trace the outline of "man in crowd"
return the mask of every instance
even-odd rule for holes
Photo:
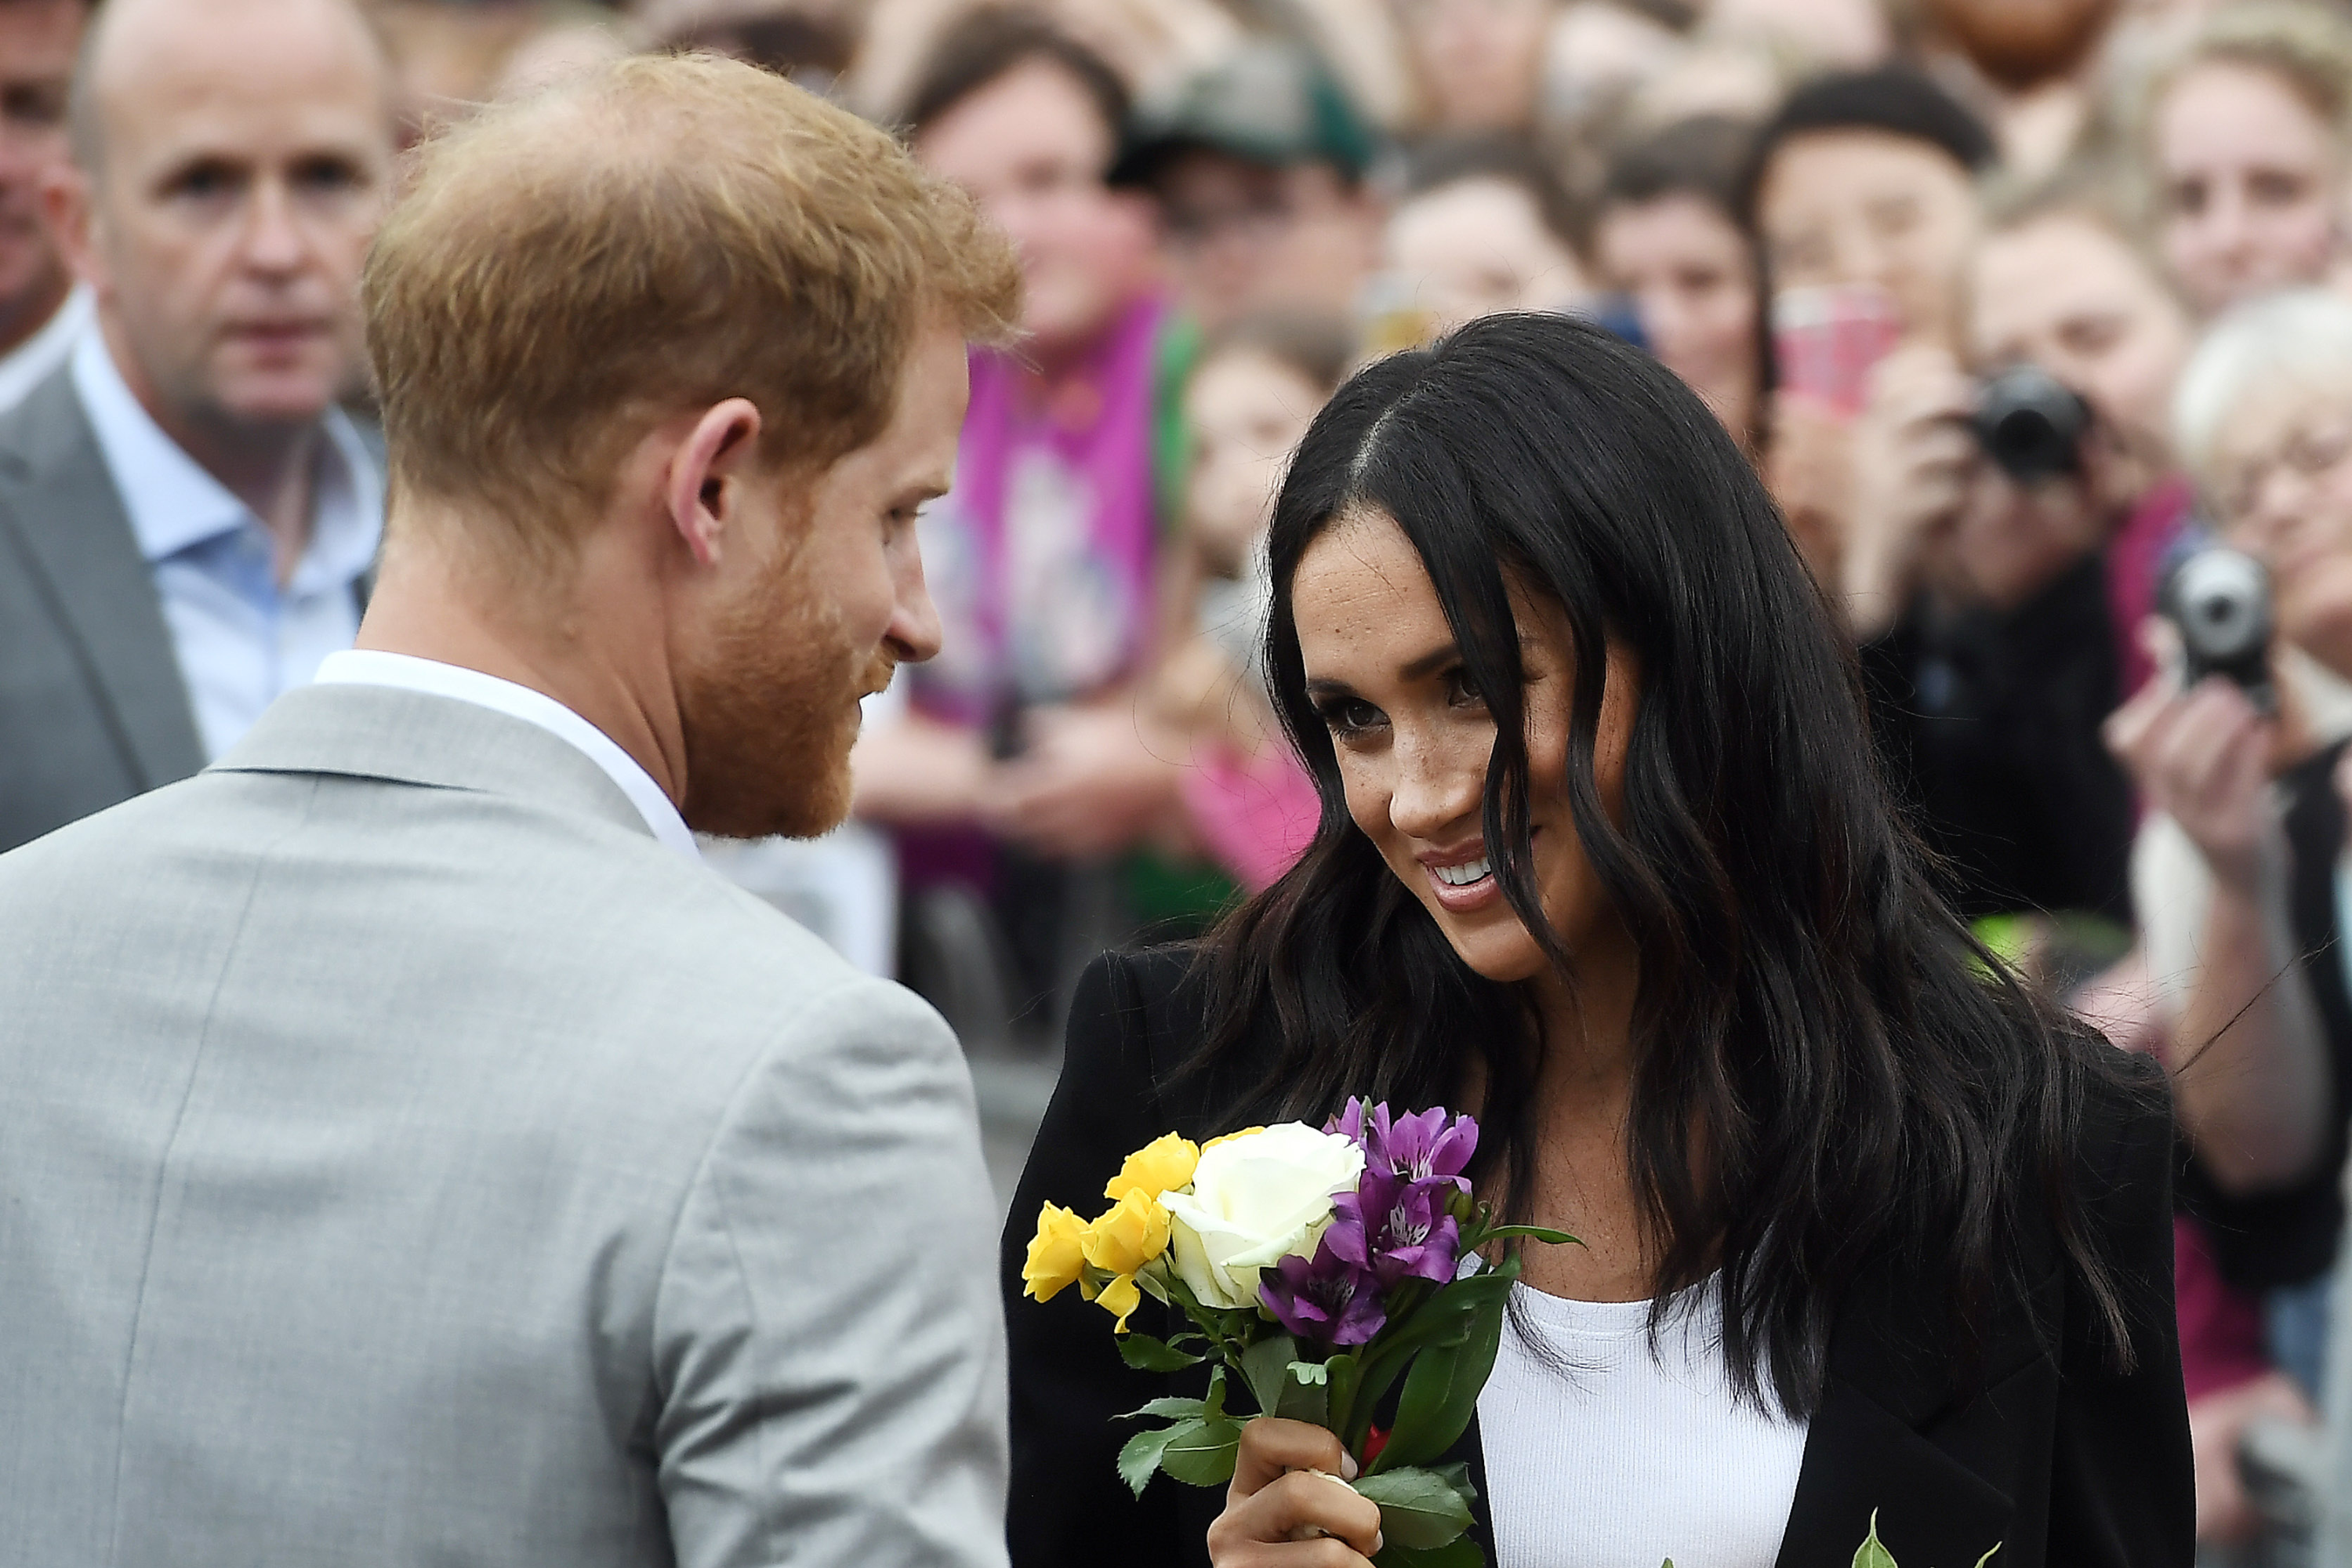
[[[969,338],[1010,334],[1018,270],[963,198],[928,179],[887,133],[744,63],[671,56],[612,64],[435,142],[371,258],[364,293],[394,496],[384,563],[362,636],[206,772],[0,856],[0,1511],[14,1560],[242,1568],[348,1560],[744,1568],[780,1562],[1001,1568],[1005,1458],[1003,1330],[970,1079],[939,1016],[699,865],[692,833],[821,833],[845,811],[859,699],[940,643],[913,538],[917,509],[950,482]]]
[[[1112,175],[1116,182],[1144,185],[1159,199],[1167,253],[1187,316],[1211,335],[1243,316],[1273,310],[1305,310],[1343,316],[1352,311],[1378,245],[1379,209],[1362,183],[1375,149],[1371,134],[1330,72],[1303,46],[1274,39],[1248,43],[1184,83],[1167,101],[1149,106]]]
[[[0,413],[15,405],[63,361],[90,315],[89,293],[79,288],[39,215],[43,184],[67,159],[66,121],[71,78],[89,0],[0,0]]]
[[[360,363],[355,281],[390,182],[394,120],[385,60],[350,0],[115,0],[99,16],[72,98],[72,167],[49,170],[43,189],[49,226],[96,300],[96,326],[0,426],[0,849],[192,772],[226,752],[279,693],[310,680],[325,655],[351,645],[381,527],[381,481],[369,449],[336,405]]]

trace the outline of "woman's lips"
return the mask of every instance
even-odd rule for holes
[[[1468,913],[1486,908],[1502,898],[1499,882],[1493,873],[1491,858],[1481,848],[1481,852],[1466,858],[1458,851],[1439,861],[1424,861],[1422,868],[1433,897],[1441,907],[1451,912]]]

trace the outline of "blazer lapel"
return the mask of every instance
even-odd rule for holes
[[[150,573],[72,383],[68,364],[44,381],[0,427],[0,527],[13,531],[81,658],[108,720],[142,788],[153,788],[200,771],[205,761],[184,681]]]
[[[2042,1541],[2010,1540],[2017,1521],[2013,1480],[2040,1418],[2046,1418],[2055,1370],[2033,1322],[2056,1321],[2062,1281],[2054,1270],[1998,1325],[1984,1350],[1979,1392],[1962,1396],[1954,1387],[1949,1323],[1940,1293],[1922,1292],[1884,1263],[1857,1282],[1833,1329],[1825,1391],[1811,1425],[1779,1568],[1844,1568],[1876,1521],[1878,1537],[1902,1568],[1971,1568],[1997,1543],[2006,1548],[1995,1561],[2027,1568],[2041,1563]]]
[[[1971,1568],[1989,1549],[2006,1541],[2013,1510],[2011,1497],[1952,1457],[1864,1391],[1832,1373],[1811,1425],[1788,1525],[1777,1560],[1780,1568],[1845,1568],[1876,1521],[1878,1536],[1902,1568]]]

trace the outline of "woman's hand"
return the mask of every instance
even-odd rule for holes
[[[1922,555],[1930,538],[1958,518],[1977,461],[1977,446],[1966,422],[1973,405],[1974,385],[1948,352],[1916,344],[1894,352],[1873,371],[1867,404],[1853,427],[1851,505],[1839,577],[1857,638],[1874,637],[1898,617],[1918,577]]]
[[[1356,1468],[1334,1434],[1307,1423],[1262,1417],[1244,1426],[1226,1507],[1208,1531],[1207,1542],[1214,1568],[1365,1568],[1381,1545],[1379,1508],[1334,1477],[1352,1475]]]
[[[2109,747],[2133,775],[2150,805],[2171,816],[2194,844],[2218,880],[2241,893],[2251,893],[2259,883],[2265,854],[2276,849],[2268,795],[2273,727],[2235,684],[2210,676],[2185,693],[2173,675],[2160,674],[2107,721],[2105,731]]]

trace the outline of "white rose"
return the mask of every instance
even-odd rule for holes
[[[1272,1126],[1203,1149],[1189,1193],[1166,1192],[1160,1201],[1171,1219],[1171,1250],[1177,1272],[1203,1306],[1226,1309],[1257,1305],[1260,1271],[1287,1255],[1310,1257],[1332,1217],[1334,1195],[1354,1189],[1364,1166],[1363,1150],[1347,1138],[1292,1121]]]

